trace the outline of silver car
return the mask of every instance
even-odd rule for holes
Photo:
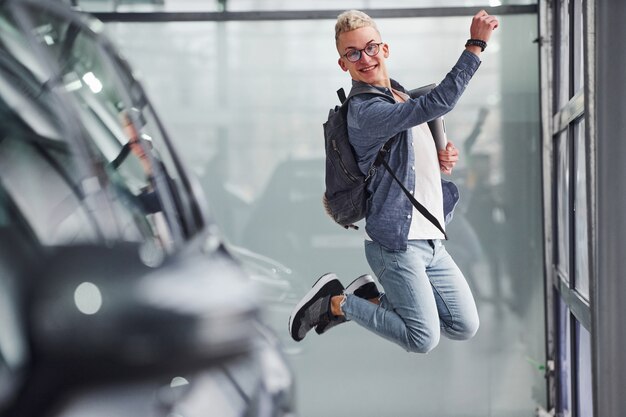
[[[260,321],[260,302],[247,272],[221,241],[217,228],[207,217],[200,189],[181,163],[145,93],[129,67],[101,32],[103,24],[59,1],[0,1],[0,416],[22,417],[117,416],[214,416],[218,417],[295,416],[292,371],[274,334]]]

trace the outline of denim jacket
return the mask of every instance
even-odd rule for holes
[[[356,95],[350,100],[347,117],[349,140],[355,150],[360,169],[364,174],[368,173],[378,152],[385,142],[392,137],[396,137],[388,157],[388,163],[408,190],[415,189],[415,174],[411,168],[415,162],[415,155],[412,141],[411,128],[441,116],[453,109],[480,64],[478,57],[470,52],[464,51],[455,65],[440,84],[429,93],[416,99],[411,99],[404,103],[397,103],[389,89],[377,86],[387,97],[369,94]],[[411,222],[412,204],[399,186],[383,166],[374,172],[369,184],[371,194],[366,213],[366,231],[373,240],[390,250],[406,250]],[[458,199],[458,191],[452,182],[442,182],[443,186],[444,214],[448,223]],[[392,88],[406,92],[404,88],[392,79]],[[353,87],[362,83],[353,79]]]

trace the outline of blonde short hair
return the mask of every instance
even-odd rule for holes
[[[376,24],[370,16],[359,10],[349,10],[340,14],[337,18],[335,29],[335,39],[337,44],[339,36],[343,33],[364,27],[372,27],[378,32],[379,32]]]

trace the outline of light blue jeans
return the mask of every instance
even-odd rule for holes
[[[410,240],[406,251],[391,251],[372,241],[365,241],[365,251],[368,262],[384,289],[380,306],[348,293],[341,307],[346,318],[399,345],[410,352],[427,353],[439,344],[441,333],[448,338],[456,340],[465,340],[474,336],[479,326],[479,319],[475,303],[470,289],[462,273],[439,240]]]

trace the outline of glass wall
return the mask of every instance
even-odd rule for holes
[[[410,354],[349,322],[320,337],[312,332],[302,343],[288,342],[287,321],[293,303],[268,304],[272,325],[285,342],[296,372],[300,415],[401,416],[529,416],[539,403],[545,405],[543,276],[542,257],[538,73],[536,16],[501,16],[501,26],[486,49],[481,67],[456,109],[445,117],[448,135],[462,153],[452,177],[461,190],[461,203],[449,228],[446,246],[465,273],[478,303],[482,329],[470,342],[441,341],[439,347],[427,355]],[[334,20],[306,21],[162,23],[108,23],[107,30],[141,75],[150,95],[192,171],[200,178],[214,215],[229,243],[270,258],[283,266],[300,297],[323,272],[335,271],[346,285],[360,274],[371,272],[363,254],[363,231],[347,231],[333,223],[323,210],[321,200],[324,189],[324,151],[322,125],[331,107],[338,103],[335,90],[350,87],[350,77],[339,69],[334,43]],[[409,88],[440,81],[456,61],[467,38],[471,16],[464,18],[426,18],[378,20],[383,39],[390,45],[390,75]]]

